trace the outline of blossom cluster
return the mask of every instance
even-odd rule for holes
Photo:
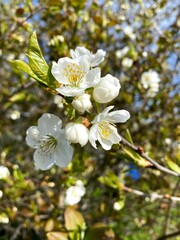
[[[84,47],[78,47],[74,50],[70,50],[71,58],[67,57],[60,58],[57,62],[53,62],[51,72],[57,82],[57,94],[63,99],[68,99],[67,103],[76,110],[78,117],[76,117],[67,123],[63,129],[62,126],[63,124],[61,119],[55,115],[50,113],[45,113],[39,118],[37,126],[32,126],[27,130],[26,141],[29,146],[36,149],[34,155],[34,161],[37,169],[45,170],[51,168],[54,164],[63,167],[67,166],[71,161],[73,154],[73,149],[72,144],[76,144],[78,143],[83,147],[89,142],[97,150],[97,140],[104,150],[110,150],[113,144],[118,144],[121,140],[116,127],[115,123],[125,123],[130,117],[129,111],[121,110],[110,111],[115,107],[111,105],[100,111],[97,108],[98,113],[92,118],[94,114],[92,111],[94,105],[105,104],[109,103],[117,97],[121,88],[119,80],[111,75],[101,76],[101,70],[98,66],[105,58],[106,52],[100,49],[94,54]],[[82,117],[84,113],[85,117]]]

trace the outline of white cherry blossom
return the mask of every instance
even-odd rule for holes
[[[65,127],[66,138],[72,143],[79,143],[81,146],[82,147],[87,144],[89,136],[89,131],[83,124],[75,123],[69,122],[71,123],[68,123]]]
[[[70,205],[71,206],[78,203],[84,195],[86,191],[86,190],[81,180],[79,180],[75,183],[77,184],[74,186],[69,187],[66,191],[65,201],[64,199],[64,201],[66,205]]]
[[[6,179],[10,176],[10,172],[8,168],[4,166],[0,166],[0,179]]]
[[[120,59],[124,57],[128,52],[129,51],[129,47],[127,46],[123,48],[116,51],[116,53],[115,53],[117,58]]]
[[[52,68],[51,70],[52,74],[59,83],[60,84],[59,88],[56,89],[59,93],[65,96],[78,96],[83,94],[85,89],[92,87],[96,85],[97,85],[100,80],[100,68],[98,68],[90,69],[90,65],[88,61],[88,59],[89,59],[87,55],[83,55],[78,58],[74,59],[68,58],[69,57],[60,58],[57,63],[53,62]]]
[[[82,56],[86,55],[88,57],[88,61],[91,67],[93,67],[97,66],[103,61],[106,54],[106,52],[105,51],[101,49],[97,50],[98,51],[94,54],[89,51],[89,50],[84,47],[78,47],[74,50],[70,49],[70,53],[73,59],[76,59]]]
[[[115,125],[115,123],[123,123],[127,121],[130,117],[130,115],[128,111],[124,110],[120,110],[109,112],[110,110],[114,108],[114,106],[109,106],[104,109],[101,113],[96,116],[92,122],[93,125],[90,129],[89,136],[89,140],[93,147],[97,149],[96,142],[96,141],[100,141],[99,142],[105,150],[110,150],[113,144],[118,144],[121,140],[121,138],[117,131],[117,129]]]
[[[73,153],[73,149],[70,145],[68,141],[65,136],[65,132],[62,128],[61,130],[62,123],[61,119],[56,116],[56,115],[48,113],[44,113],[38,121],[38,126],[31,126],[27,131],[26,141],[29,146],[36,149],[35,153],[34,154],[34,159],[35,165],[37,169],[46,170],[50,168],[55,164],[61,167],[66,167],[70,162],[72,158]]]
[[[86,93],[83,94],[74,98],[72,102],[73,107],[79,111],[79,112],[83,114],[85,111],[89,112],[92,107],[92,104],[90,100],[90,95]]]
[[[122,65],[123,67],[128,69],[129,68],[133,65],[133,60],[130,58],[127,57],[122,60]]]
[[[102,78],[97,86],[95,86],[93,93],[93,97],[95,100],[96,101],[100,103],[107,103],[111,101],[118,96],[120,88],[120,84],[118,79],[109,74],[106,75],[106,76]]]
[[[141,78],[141,83],[145,90],[146,88],[147,90],[147,96],[152,97],[156,96],[155,95],[159,90],[159,85],[160,79],[158,73],[155,71],[150,69],[149,71],[145,72],[142,73]]]

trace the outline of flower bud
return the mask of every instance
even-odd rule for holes
[[[65,127],[65,131],[67,140],[69,140],[69,142],[74,143],[79,143],[81,146],[82,147],[87,144],[89,136],[89,131],[83,124],[75,123],[68,123]]]
[[[92,108],[92,104],[90,100],[90,95],[85,93],[85,94],[82,95],[75,98],[74,99],[72,102],[73,107],[79,111],[80,113],[84,113],[85,111],[90,112],[88,111]]]
[[[120,88],[120,84],[118,79],[109,74],[99,80],[101,81],[99,83],[96,87],[95,87],[93,92],[93,96],[95,100],[96,101],[100,103],[107,103],[111,101],[118,96]]]

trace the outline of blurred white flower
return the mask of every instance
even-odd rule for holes
[[[0,200],[2,198],[3,194],[3,193],[0,189]]]
[[[111,101],[118,96],[120,88],[120,84],[118,79],[109,74],[106,75],[106,76],[102,78],[97,86],[95,86],[93,93],[93,97],[95,100],[96,101],[100,103],[107,103]]]
[[[79,111],[80,113],[84,113],[85,111],[89,112],[92,107],[92,104],[90,100],[90,95],[86,93],[83,94],[79,96],[74,98],[72,102],[73,107]]]
[[[103,112],[97,115],[92,122],[93,126],[90,129],[89,136],[89,140],[93,147],[97,149],[96,143],[97,139],[99,142],[105,150],[110,150],[113,144],[118,144],[121,140],[121,138],[118,133],[116,128],[115,123],[123,123],[127,121],[130,117],[130,116],[129,112],[125,110],[121,110],[113,111],[109,113],[110,110],[114,108],[114,106],[110,106],[106,108],[105,108]]]
[[[9,219],[7,215],[5,213],[1,213],[0,216],[0,223],[6,224],[9,223]]]
[[[77,184],[74,186],[69,187],[66,191],[66,193],[65,200],[64,200],[66,205],[73,205],[78,203],[84,195],[86,191],[86,190],[81,180],[79,180],[75,183]]]
[[[16,110],[10,110],[7,114],[7,115],[10,119],[15,120],[19,119],[21,115],[20,111]]]
[[[127,57],[123,59],[122,62],[122,66],[125,68],[130,68],[133,64],[133,60],[131,58],[127,58]]]
[[[113,207],[114,210],[119,211],[123,208],[122,207],[119,202],[114,202]]]
[[[132,27],[128,25],[129,26],[125,26],[123,29],[124,33],[132,40],[135,40],[136,39],[136,35],[134,34],[133,29]]]
[[[147,94],[147,96],[152,97],[156,96],[155,95],[159,90],[159,84],[160,80],[159,76],[157,72],[153,70],[149,70],[149,71],[142,73],[141,78],[141,83],[144,88],[144,89],[148,89]]]
[[[128,52],[129,51],[129,47],[127,46],[121,49],[116,51],[116,53],[115,53],[117,58],[120,59],[124,57]]]
[[[75,143],[79,143],[81,146],[82,147],[87,144],[89,136],[89,131],[83,124],[75,123],[71,123],[73,122],[69,123],[65,126],[65,128],[66,138],[70,141],[68,142]]]
[[[147,57],[148,56],[148,52],[144,51],[143,51],[142,55],[144,56],[142,57]]]
[[[104,50],[100,49],[94,54],[89,51],[89,50],[84,47],[78,47],[74,50],[70,49],[70,53],[73,59],[76,59],[82,56],[87,56],[88,62],[89,63],[91,67],[93,67],[97,66],[103,61],[106,54],[106,52]]]
[[[164,140],[165,144],[169,146],[170,145],[172,144],[172,139],[168,138],[165,138]]]
[[[98,68],[90,69],[90,65],[88,61],[88,57],[87,55],[83,55],[78,58],[72,59],[67,57],[61,58],[59,59],[57,63],[53,62],[52,68],[51,70],[52,74],[55,78],[60,84],[59,88],[56,89],[59,93],[65,96],[78,96],[83,94],[85,89],[92,87],[96,85],[97,85],[100,80],[100,68]]]
[[[65,137],[65,131],[61,128],[62,124],[62,120],[53,114],[46,113],[41,116],[41,117],[38,121],[38,126],[31,126],[27,131],[26,141],[29,146],[36,149],[34,156],[35,165],[37,169],[46,170],[50,168],[55,164],[61,167],[65,167],[68,165],[72,158],[73,153],[73,149],[70,145],[68,141]]]
[[[0,166],[0,179],[6,179],[10,176],[10,172],[8,168],[4,166]]]
[[[64,107],[63,102],[63,97],[58,95],[55,95],[54,98],[54,104],[56,104],[58,108],[62,109]]]

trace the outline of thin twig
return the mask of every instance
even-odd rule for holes
[[[180,231],[178,231],[170,234],[164,235],[158,238],[157,240],[163,240],[174,237],[180,235]]]
[[[172,201],[173,200],[169,199],[169,203],[168,205],[166,214],[165,219],[163,230],[164,235],[168,234],[167,233],[168,227],[169,226],[170,214],[172,205]],[[172,192],[172,195],[176,195],[175,194],[179,187],[180,180],[179,178]]]
[[[42,7],[41,7],[36,10],[27,16],[24,20],[17,22],[10,27],[10,31],[6,33],[5,38],[4,36],[4,40],[8,38],[10,38],[8,37],[12,35],[10,34],[13,34],[19,27],[24,25],[24,23],[30,19],[43,10],[44,10],[48,8],[44,6]]]
[[[136,152],[142,157],[148,161],[155,167],[162,172],[164,172],[172,175],[178,177],[180,177],[180,175],[177,173],[161,165],[151,158],[140,149],[129,142],[121,136],[122,140],[121,139],[121,144],[130,148]]]
[[[148,197],[149,198],[153,201],[157,200],[158,199],[166,199],[176,202],[174,201],[179,202],[180,202],[180,197],[176,197],[168,194],[162,195],[156,194],[158,193],[153,193],[151,194],[145,193],[141,191],[134,189],[124,186],[123,185],[122,189],[128,192],[133,193],[140,196],[144,197]]]

